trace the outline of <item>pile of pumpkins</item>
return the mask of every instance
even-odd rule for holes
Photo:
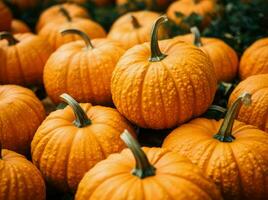
[[[168,31],[161,25],[170,19],[180,24],[180,20],[173,18],[174,12],[182,12],[183,5],[193,4],[185,14],[195,12],[204,15],[212,11],[215,2],[211,0],[195,1],[182,0],[172,3],[167,12],[167,17],[152,11],[140,11],[130,12],[120,17],[113,25],[108,33],[98,24],[89,18],[89,14],[84,8],[72,3],[58,4],[47,9],[41,14],[36,27],[36,34],[31,33],[26,25],[13,19],[10,10],[0,1],[0,158],[0,200],[42,200],[46,198],[45,182],[63,192],[72,192],[77,200],[100,199],[140,199],[213,200],[226,199],[260,200],[268,198],[268,38],[259,39],[246,50],[239,61],[236,52],[221,39],[201,37],[198,29],[194,26],[189,34],[167,39]],[[226,117],[218,121],[200,117],[212,103],[219,81],[231,82],[238,75],[241,81],[230,95]],[[140,148],[134,126],[153,129],[173,129],[165,139],[161,148]],[[69,106],[52,112],[47,116],[42,103],[31,90],[25,87],[44,84],[47,94],[55,104],[64,102]],[[211,20],[204,16],[204,27]],[[24,158],[30,154],[32,162]]]

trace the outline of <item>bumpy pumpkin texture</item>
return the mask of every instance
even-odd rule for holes
[[[11,27],[12,15],[11,11],[8,8],[1,0],[0,3],[0,20],[1,18],[0,23],[0,31],[9,31]]]
[[[23,33],[31,32],[31,31],[27,24],[20,20],[14,19],[13,18],[11,26],[11,30],[12,34]]]
[[[115,109],[101,106],[92,106],[89,103],[80,105],[68,95],[65,94],[61,97],[71,106],[68,106],[62,110],[58,110],[50,114],[41,125],[37,131],[31,145],[33,163],[38,167],[48,183],[62,191],[75,191],[84,174],[98,162],[104,159],[112,153],[119,152],[125,147],[124,143],[120,140],[120,135],[124,129],[129,130],[134,136],[134,131],[128,123]]]

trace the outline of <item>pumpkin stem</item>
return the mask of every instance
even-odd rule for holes
[[[8,41],[8,46],[16,45],[19,41],[9,32],[1,32],[0,35],[0,40],[5,39]]]
[[[70,22],[72,21],[72,19],[68,11],[62,6],[60,6],[59,11],[61,12],[64,17],[66,17],[67,21]]]
[[[126,129],[121,135],[120,137],[131,151],[135,157],[136,165],[132,172],[132,174],[140,178],[141,179],[151,176],[154,176],[155,174],[155,167],[150,164],[146,155],[142,149],[141,148],[139,144]]]
[[[160,24],[161,24],[168,21],[167,15],[166,17],[165,15],[160,17],[154,22],[152,29],[151,36],[151,58],[150,56],[149,61],[153,62],[157,62],[160,61],[166,57],[168,55],[163,54],[160,50],[158,42],[158,31]]]
[[[130,15],[131,19],[131,22],[134,28],[137,29],[141,27],[140,23],[139,22],[137,19],[134,15]]]
[[[222,142],[232,142],[235,138],[236,137],[232,136],[232,130],[234,122],[237,117],[241,107],[244,103],[245,106],[249,106],[251,103],[251,94],[249,93],[244,93],[236,99],[236,100],[231,106],[228,110],[226,115],[220,128],[219,131],[215,136],[214,134],[214,138],[217,139]]]
[[[84,111],[81,107],[78,102],[69,95],[65,93],[61,95],[60,96],[61,100],[67,103],[72,109],[76,117],[75,121],[73,122],[78,128],[82,128],[87,126],[91,124],[91,120],[89,119]]]
[[[94,47],[91,41],[89,36],[84,32],[81,31],[77,29],[67,29],[62,31],[61,32],[62,36],[69,34],[75,34],[79,36],[83,39],[85,43],[87,48],[89,49],[93,49]]]
[[[191,30],[191,32],[194,36],[194,45],[198,47],[204,46],[203,45],[201,41],[201,35],[199,29],[197,27],[193,27],[189,30]]]

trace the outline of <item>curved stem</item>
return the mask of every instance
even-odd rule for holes
[[[131,22],[134,28],[137,29],[141,27],[140,23],[139,22],[137,19],[134,15],[130,15],[131,19]]]
[[[126,129],[121,135],[120,137],[131,151],[135,157],[136,165],[132,172],[132,174],[142,179],[150,176],[154,176],[155,174],[156,169],[150,163],[146,155],[138,143]]]
[[[94,47],[89,37],[86,33],[81,31],[77,29],[67,29],[62,31],[61,30],[61,35],[64,35],[62,36],[69,34],[75,34],[81,37],[85,43],[87,48],[89,49],[93,49]]]
[[[78,102],[69,95],[65,93],[61,95],[60,96],[61,100],[67,103],[72,109],[76,117],[75,121],[73,122],[78,128],[82,128],[87,126],[91,124],[91,120],[89,119],[84,111],[81,107]]]
[[[1,32],[0,35],[0,40],[5,39],[8,41],[8,46],[11,46],[16,44],[20,42],[9,32]]]
[[[193,27],[189,30],[191,30],[191,32],[194,36],[194,45],[198,47],[204,46],[203,45],[201,41],[201,35],[199,29],[197,27]]]
[[[251,94],[249,93],[244,93],[243,95],[239,96],[236,100],[231,106],[228,110],[226,115],[219,130],[219,132],[213,137],[215,138],[222,142],[232,142],[235,138],[236,137],[232,136],[232,130],[234,122],[238,115],[240,109],[242,105],[244,105],[249,106],[251,103]]]
[[[62,13],[65,18],[66,16],[67,21],[70,22],[72,21],[72,19],[68,11],[62,6],[60,6],[59,11],[60,12]]]
[[[151,58],[150,56],[149,61],[153,62],[157,62],[162,60],[168,55],[163,54],[160,50],[158,42],[158,31],[160,24],[161,24],[168,21],[168,20],[167,16],[161,16],[155,21],[152,28],[151,37]]]

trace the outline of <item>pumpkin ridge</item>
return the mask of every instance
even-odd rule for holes
[[[96,141],[96,142],[100,148],[101,153],[105,159],[106,157],[107,159],[107,156],[105,152],[101,142],[99,141],[98,137],[94,134],[91,135],[94,136],[94,137]]]
[[[25,76],[21,63],[21,57],[19,56],[18,49],[19,51],[17,44],[16,46],[15,44],[14,49],[17,59],[18,63],[17,67],[18,65],[18,70],[20,71],[21,77],[20,77],[22,80],[22,84],[25,84],[26,83],[26,79]],[[8,80],[9,82],[11,81],[9,80]]]
[[[12,180],[14,180],[9,182],[11,186],[12,185],[16,187],[9,187],[9,191],[6,193],[11,194],[17,194],[17,192],[13,192],[15,191],[11,189],[15,189],[13,188],[17,189],[19,188],[17,182],[18,184],[18,178],[15,172],[16,172],[16,169],[15,169],[13,164],[9,164],[10,168],[9,173],[11,178],[8,179]],[[12,178],[15,177],[15,180]],[[14,199],[18,199],[20,198],[16,198]]]
[[[175,200],[171,194],[170,193],[170,189],[169,191],[166,187],[162,186],[165,184],[162,184],[159,180],[158,181],[156,177],[153,181],[153,182],[163,189],[166,193],[168,196],[168,198],[166,199],[171,200]]]
[[[82,99],[85,99],[85,95],[86,97],[85,93],[84,88],[82,83],[80,81],[81,87],[80,86],[81,91]],[[79,61],[77,65],[77,66],[81,66],[81,61],[82,59],[81,58],[83,54],[81,53],[77,54],[79,55],[79,60],[78,58]],[[82,67],[77,68],[79,69],[79,79],[82,80],[83,80],[81,71],[82,69]],[[84,110],[86,114],[88,113],[86,112],[88,111]]]
[[[68,62],[69,64],[70,62],[70,61],[74,60],[73,57],[77,55],[76,52],[73,52],[72,54],[71,52],[68,58],[67,62],[65,62],[65,66],[66,70],[65,75],[66,79],[65,80],[65,84],[62,85],[65,85],[65,91],[64,89],[65,93],[69,93],[68,88],[69,88],[68,83],[69,82],[68,79],[70,77],[69,74],[70,70],[68,66],[66,66]],[[69,65],[72,66],[71,64]]]

